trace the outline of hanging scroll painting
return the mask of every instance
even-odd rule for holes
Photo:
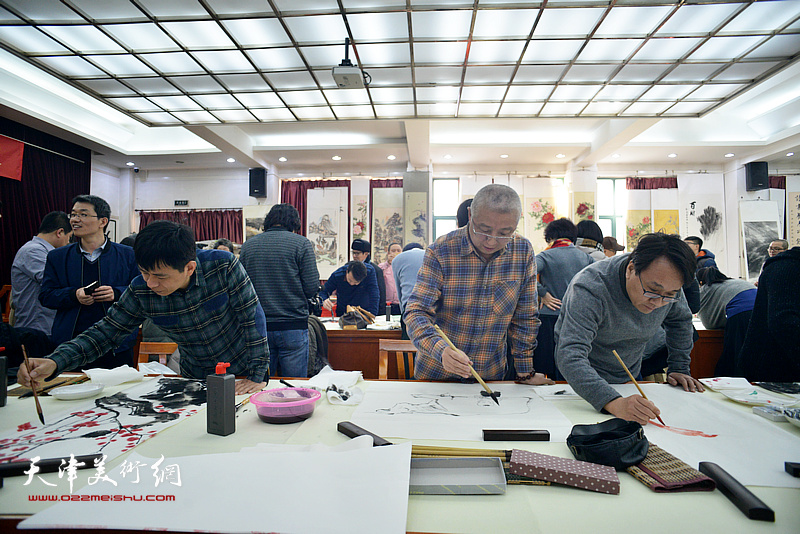
[[[716,261],[722,271],[726,272],[725,260],[726,256],[725,207],[723,174],[708,174],[696,175],[678,175],[680,235],[684,237],[697,236],[703,240],[703,248],[712,251],[716,256]]]
[[[367,195],[353,195],[352,198],[353,213],[352,220],[352,239],[368,239],[368,199]]]
[[[786,238],[789,242],[789,248],[800,246],[800,176],[787,176],[786,181]]]
[[[778,204],[773,201],[740,201],[740,216],[742,223],[742,233],[745,250],[746,273],[748,281],[757,281],[762,266],[768,255],[767,249],[770,242],[779,239],[779,229]]]
[[[263,232],[264,231],[263,224],[266,215],[270,210],[273,204],[267,204],[263,205],[247,205],[243,206],[243,214],[244,230],[243,234],[245,241],[250,238]]]
[[[669,234],[679,234],[678,190],[675,188],[670,189],[659,189],[651,190],[651,200],[653,211],[653,225],[652,227],[654,232],[661,232]]]
[[[560,217],[563,212],[563,206],[566,195],[562,181],[556,179],[535,177],[537,178],[525,178],[524,187],[523,216],[525,220],[525,236],[531,241],[535,254],[547,248],[544,238],[544,229],[551,222]]]
[[[404,225],[403,214],[403,188],[377,188],[372,190],[372,237],[371,241],[372,253],[371,261],[379,264],[387,260],[387,247],[393,242],[403,243]]]
[[[578,191],[573,193],[573,203],[574,209],[572,217],[573,222],[577,223],[582,220],[595,220],[595,192]]]
[[[404,243],[416,242],[421,244],[423,247],[427,247],[429,234],[428,227],[427,193],[421,192],[410,192],[405,194],[405,220],[408,223],[404,225]]]
[[[650,190],[628,190],[628,208],[626,224],[626,239],[627,251],[633,251],[642,235],[652,232],[651,207],[651,199]]]
[[[348,235],[348,215],[345,210],[348,205],[348,189],[343,187],[308,189],[307,194],[307,221],[306,236],[313,243],[318,270],[321,279],[327,280],[336,269],[347,262],[349,248]]]

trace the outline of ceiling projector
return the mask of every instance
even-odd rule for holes
[[[339,65],[332,68],[332,75],[334,80],[339,88],[346,89],[360,89],[365,87],[362,71],[356,66]]]

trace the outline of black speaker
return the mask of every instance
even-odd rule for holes
[[[769,185],[768,170],[768,162],[755,162],[745,163],[746,181],[746,190],[749,191],[768,189]]]
[[[266,169],[262,168],[251,168],[249,171],[249,195],[253,197],[267,197],[266,188]]]

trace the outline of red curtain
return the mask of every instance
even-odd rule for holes
[[[651,178],[629,177],[626,178],[626,189],[631,190],[667,189],[678,187],[677,182],[677,177],[671,176],[673,177],[661,177]]]
[[[307,192],[309,189],[329,187],[347,187],[348,191],[348,201],[347,212],[348,222],[350,219],[350,197],[351,181],[347,179],[340,180],[281,180],[281,202],[290,204],[298,210],[300,216],[301,226],[299,234],[306,236],[307,214],[306,206]]]
[[[72,198],[80,194],[88,194],[90,190],[91,156],[90,150],[4,118],[0,118],[0,134],[25,142],[21,181],[0,178],[0,266],[0,281],[4,284],[10,284],[10,272],[14,257],[18,249],[35,235],[44,216],[51,211],[70,211]]]
[[[197,241],[213,240],[222,238],[226,238],[235,243],[243,243],[243,221],[242,210],[166,210],[164,211],[140,211],[140,230],[154,220],[168,220],[190,226],[193,230]]]
[[[786,176],[769,176],[769,188],[780,189],[786,189]]]

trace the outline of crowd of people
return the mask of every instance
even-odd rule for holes
[[[723,275],[701,238],[655,233],[643,235],[630,254],[592,220],[555,219],[543,229],[547,248],[535,255],[531,242],[516,232],[523,211],[518,193],[509,187],[492,183],[458,208],[458,228],[429,245],[388,243],[382,263],[373,263],[371,244],[362,238],[351,242],[351,260],[334,271],[321,287],[313,244],[300,233],[300,214],[290,204],[275,204],[264,219],[264,232],[247,240],[240,248],[223,238],[208,249],[198,250],[191,228],[168,221],[154,221],[119,245],[105,234],[111,213],[108,203],[94,195],[80,195],[73,200],[70,213],[52,212],[43,219],[38,234],[18,251],[11,271],[17,330],[39,336],[42,345],[31,360],[31,373],[21,366],[17,377],[24,385],[90,364],[109,368],[133,363],[131,347],[143,322],[179,345],[181,375],[204,379],[220,360],[231,363],[229,371],[245,378],[237,382],[236,393],[258,392],[272,376],[306,377],[309,363],[309,308],[315,299],[334,316],[344,315],[351,304],[374,314],[400,314],[404,338],[410,338],[419,349],[414,372],[418,379],[471,381],[471,367],[486,380],[510,380],[534,386],[564,379],[597,410],[644,423],[659,415],[658,406],[638,395],[623,397],[609,385],[629,380],[616,354],[635,377],[665,370],[667,383],[693,393],[704,388],[690,373],[690,354],[697,335],[691,320],[696,313],[706,329],[725,329],[723,353],[716,368],[716,376],[744,376],[751,380],[800,381],[800,348],[791,335],[800,329],[800,250],[779,239],[772,242],[757,285]],[[439,334],[444,331],[456,349]]]

